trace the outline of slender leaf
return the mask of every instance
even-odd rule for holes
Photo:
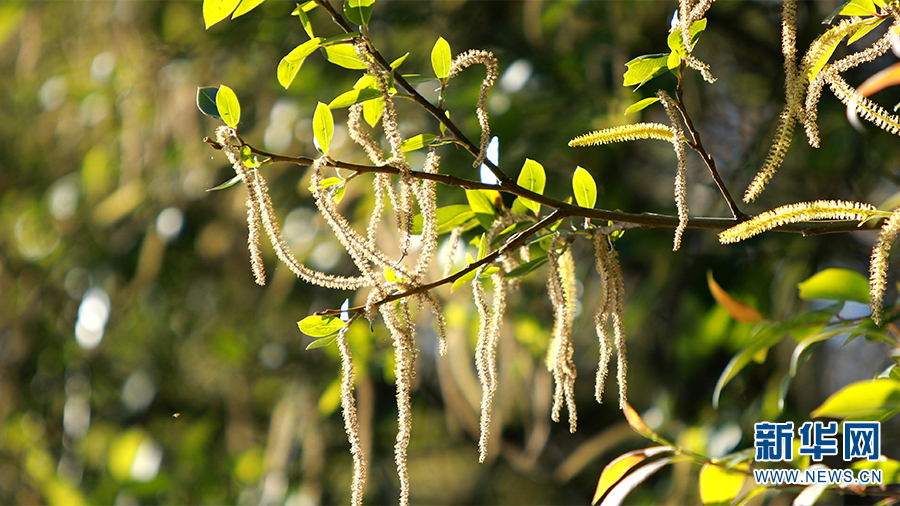
[[[203,0],[202,9],[203,16],[206,29],[228,17],[237,7],[241,0]]]
[[[573,190],[576,201],[580,207],[593,208],[596,202],[597,194],[597,190],[596,183],[591,174],[584,168],[578,166],[573,176]]]
[[[628,472],[647,458],[667,452],[675,451],[675,448],[668,446],[657,446],[628,452],[621,455],[605,466],[599,478],[596,490],[591,503],[593,505],[597,503],[606,493],[610,488],[621,480]]]
[[[374,3],[375,0],[345,0],[343,7],[344,12],[350,22],[354,23],[355,25],[362,26],[367,25],[370,18]]]
[[[753,307],[738,301],[731,297],[714,279],[711,270],[707,270],[707,276],[708,284],[710,291],[717,303],[725,309],[735,320],[746,323],[754,323],[762,319],[762,315]]]
[[[331,336],[347,326],[339,317],[335,316],[310,315],[298,322],[298,327],[300,331],[309,336],[317,338]]]
[[[546,181],[546,177],[545,172],[541,164],[531,159],[526,159],[518,178],[517,183],[520,186],[537,194],[543,194]],[[540,211],[540,204],[525,198],[519,197],[525,207],[529,209],[537,216]]]
[[[216,103],[216,96],[218,92],[218,87],[198,87],[197,92],[196,101],[198,109],[205,115],[218,120],[223,120],[219,114]]]
[[[830,485],[826,483],[818,483],[816,484],[808,485],[795,497],[792,503],[792,506],[813,506],[819,499],[824,492],[828,489]],[[810,467],[809,470],[816,468],[823,470],[828,469],[825,465],[817,464]]]
[[[673,462],[674,457],[667,457],[650,463],[634,471],[623,479],[608,493],[601,506],[618,506],[622,504],[631,491],[656,472],[663,467]]]
[[[240,120],[241,111],[238,99],[232,89],[225,85],[221,85],[216,95],[216,105],[220,115],[225,123],[232,128],[236,128]]]
[[[524,276],[541,266],[548,261],[548,256],[542,256],[544,257],[537,258],[523,264],[509,271],[509,272],[503,275],[505,279],[512,279]]]
[[[474,280],[477,274],[477,269],[473,269],[454,281],[451,286],[451,293],[457,289],[465,285]],[[467,254],[467,258],[468,264],[466,268],[474,263],[474,259],[472,259],[471,255]]]
[[[219,185],[212,188],[205,190],[208,192],[222,190],[230,187],[236,184],[241,181],[241,175],[236,175],[227,181]]]
[[[882,415],[900,408],[900,381],[893,379],[879,379],[875,380],[867,380],[853,383],[841,389],[827,398],[822,404],[811,413],[811,417],[849,418],[858,419]]]
[[[633,104],[627,108],[624,114],[626,115],[632,113],[638,112],[655,103],[659,101],[659,97],[648,97],[637,102]]]
[[[305,31],[310,38],[315,38],[312,26],[308,16],[307,11],[303,10],[299,4],[292,13],[292,15],[297,15]]]
[[[249,12],[261,4],[265,0],[242,0],[232,15],[232,19],[239,17]]]
[[[330,109],[326,104],[319,102],[314,113],[313,122],[313,130],[314,136],[322,153],[327,155],[334,132],[334,120]]]
[[[852,270],[839,268],[829,268],[817,273],[799,284],[799,295],[802,299],[809,300],[822,299],[844,301],[853,301],[863,303],[869,303],[869,291],[868,280],[862,275]]]
[[[246,145],[241,147],[240,152],[241,160],[244,165],[249,168],[255,168],[261,165],[261,160],[260,162],[254,154],[253,156],[252,149]]]
[[[449,44],[442,36],[436,42],[432,49],[431,58],[433,69],[437,78],[443,81],[447,79],[451,63],[451,52]]]
[[[330,62],[342,67],[355,70],[363,70],[367,69],[366,63],[362,61],[357,53],[355,48],[352,44],[344,43],[324,47],[326,59]]]
[[[338,333],[336,330],[335,332],[328,336],[319,338],[313,341],[308,345],[306,346],[305,350],[312,350],[324,347],[329,345],[336,341]]]
[[[432,143],[436,138],[436,136],[429,134],[419,134],[417,135],[405,140],[401,144],[401,150],[405,152],[413,151],[424,148]]]
[[[363,88],[361,89],[354,89],[343,93],[331,101],[327,106],[331,109],[336,109],[345,107],[383,96],[380,91],[370,88]]]
[[[474,213],[469,205],[461,204],[457,204],[436,209],[437,226],[436,228],[438,236],[450,232],[455,228],[459,226],[466,226],[470,221],[473,226],[478,224]],[[414,234],[422,234],[423,218],[420,213],[414,217],[412,232]]]
[[[873,20],[865,23],[861,26],[851,35],[849,37],[847,41],[847,45],[853,44],[856,41],[860,39],[884,22],[887,18],[873,18]]]
[[[390,68],[394,69],[398,68],[405,60],[409,55],[409,52],[407,52],[390,63]]]

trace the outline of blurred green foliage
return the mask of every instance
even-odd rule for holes
[[[347,295],[304,286],[266,250],[269,285],[256,287],[248,265],[242,191],[205,192],[233,175],[226,161],[200,140],[219,124],[196,111],[196,87],[227,83],[242,101],[242,135],[274,153],[315,154],[310,123],[318,102],[327,103],[352,86],[357,75],[312,55],[287,91],[277,83],[275,68],[284,55],[308,38],[288,2],[267,1],[251,14],[204,30],[199,2],[0,2],[0,274],[0,504],[340,503],[349,500],[350,460],[340,418],[335,347],[310,351],[295,322],[318,309],[336,308]],[[621,87],[626,61],[664,47],[675,2],[585,1],[451,1],[376,3],[368,30],[389,60],[409,52],[405,71],[430,73],[432,41],[442,35],[457,52],[472,47],[493,50],[505,73],[488,102],[493,133],[500,138],[500,165],[518,168],[529,157],[547,170],[547,194],[567,195],[573,168],[583,165],[596,181],[599,208],[670,213],[674,159],[668,147],[642,144],[573,151],[565,143],[581,132],[635,121],[624,109],[646,95]],[[635,231],[618,241],[627,286],[626,323],[630,339],[629,400],[656,429],[701,453],[714,444],[735,446],[733,426],[742,430],[744,447],[755,419],[779,414],[772,401],[793,350],[792,342],[775,345],[764,364],[746,368],[724,389],[718,411],[710,407],[716,378],[751,335],[751,325],[733,321],[708,293],[707,270],[729,292],[778,322],[810,309],[797,295],[797,283],[825,267],[840,266],[864,273],[873,237],[865,233],[810,238],[774,235],[725,248],[708,232],[688,231],[682,251],[672,254],[670,231]],[[478,388],[470,355],[477,324],[467,296],[442,291],[452,341],[449,359],[437,359],[433,336],[422,335],[410,457],[414,503],[584,504],[606,461],[645,442],[626,427],[615,402],[593,403],[590,379],[578,379],[579,432],[549,422],[550,380],[542,364],[553,315],[541,279],[530,279],[513,298],[500,351],[502,365],[491,462],[476,465]],[[716,3],[698,51],[720,81],[712,87],[690,73],[685,99],[729,186],[746,185],[765,155],[782,98],[779,10],[770,2],[734,1]],[[898,191],[900,156],[895,137],[871,128],[863,135],[851,129],[833,97],[820,104],[821,149],[813,150],[797,139],[771,189],[749,212],[822,196],[880,203]],[[358,366],[360,410],[369,413],[370,503],[390,503],[397,496],[392,449],[396,425],[390,345],[383,328],[355,325],[349,335]],[[319,268],[348,274],[348,262],[314,210],[303,169],[276,165],[265,168],[285,234],[298,257]],[[799,371],[784,402],[785,416],[803,418],[839,387],[883,370],[888,353],[879,344],[856,340],[853,346],[823,345]],[[631,501],[697,503],[697,470],[677,464],[634,492]],[[478,131],[473,109],[481,76],[471,72],[457,77],[445,103],[466,133]],[[695,159],[688,175],[690,209],[697,215],[727,215],[727,209]],[[587,378],[597,365],[592,321],[585,314],[576,321],[577,366]],[[801,3],[799,38],[811,41],[836,2]],[[365,160],[349,143],[338,112],[329,154],[349,161]],[[591,261],[578,263],[583,307],[595,307],[597,294]],[[466,154],[446,149],[442,169],[478,179]],[[419,132],[426,119],[411,107],[401,108],[401,128]],[[372,206],[364,184],[347,187],[345,200]],[[884,436],[886,453],[898,449],[895,425]],[[850,73],[859,83],[879,68],[869,65]],[[442,205],[462,202],[463,194],[449,189]],[[328,26],[319,8],[308,13],[315,26]],[[897,91],[884,91],[880,103],[898,102]],[[661,120],[659,107],[641,113]]]

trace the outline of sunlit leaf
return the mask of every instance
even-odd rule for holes
[[[325,56],[328,61],[342,67],[355,70],[365,70],[367,67],[366,63],[362,61],[356,51],[355,47],[351,44],[338,44],[324,47]]]
[[[313,341],[308,345],[306,346],[305,350],[312,350],[320,348],[327,346],[331,344],[336,340],[339,331],[334,331],[331,335],[324,337],[319,338]]]
[[[546,177],[543,166],[539,163],[531,159],[526,159],[518,178],[517,183],[520,186],[537,194],[542,195],[545,187]],[[530,200],[519,197],[525,206],[537,215],[540,211],[540,204]]]
[[[345,0],[343,7],[344,12],[350,22],[356,25],[367,25],[370,18],[375,0]]]
[[[343,93],[331,101],[328,105],[329,108],[334,109],[346,107],[358,103],[383,96],[380,91],[370,88],[363,88],[361,89],[355,89]]]
[[[499,192],[492,190],[466,190],[466,195],[469,205],[479,222],[486,230],[489,229],[497,213],[494,203],[500,198]]]
[[[675,448],[668,446],[658,446],[632,451],[621,455],[605,466],[600,476],[595,493],[592,500],[592,505],[597,503],[613,485],[619,482],[628,472],[647,458],[667,452],[674,451]]]
[[[265,0],[242,0],[232,15],[232,19],[239,17],[249,12],[261,4]]]
[[[405,60],[409,55],[409,52],[407,52],[390,63],[390,68],[394,69],[398,68]]]
[[[241,147],[240,152],[241,160],[244,165],[249,168],[254,168],[260,166],[261,162],[257,158],[252,152],[251,147],[246,145]]]
[[[638,85],[635,91],[646,82],[655,77],[662,74],[668,70],[667,61],[669,57],[669,53],[659,54],[647,55],[636,58],[626,63],[628,69],[624,75],[624,79],[623,86],[629,86]]]
[[[372,127],[376,125],[381,117],[384,107],[384,98],[383,97],[367,101],[363,103],[363,115],[366,122]]]
[[[206,29],[228,17],[237,7],[241,0],[203,0],[202,9],[204,21]]]
[[[279,83],[286,89],[290,86],[306,58],[316,50],[324,39],[320,37],[316,37],[296,47],[283,58],[279,64],[277,70],[277,75]]]
[[[829,268],[817,273],[808,279],[798,284],[800,298],[807,300],[826,299],[826,300],[853,301],[863,303],[869,303],[869,289],[868,280],[862,275],[852,270],[839,268]]]
[[[660,469],[673,461],[675,457],[667,457],[650,463],[634,471],[619,482],[607,495],[600,506],[619,506],[624,502],[628,494],[644,481]]]
[[[887,484],[893,484],[900,483],[900,462],[893,459],[885,458],[884,460],[874,461],[863,460],[854,462],[850,464],[850,468],[858,471],[863,469],[874,470],[880,470],[882,473],[882,483]]]
[[[232,128],[236,128],[240,120],[241,111],[238,99],[232,89],[225,85],[221,85],[216,95],[216,105],[219,113],[223,121]]]
[[[419,134],[417,135],[405,140],[401,144],[401,150],[405,152],[413,151],[424,148],[433,142],[436,136],[429,134]]]
[[[874,16],[877,12],[877,8],[872,0],[850,0],[843,5],[839,13],[840,14],[846,16]]]
[[[849,37],[847,41],[847,45],[849,45],[860,39],[873,30],[881,24],[888,18],[874,18],[872,21],[864,23],[851,35]]]
[[[448,76],[451,63],[451,52],[449,44],[443,37],[440,37],[433,47],[431,54],[431,60],[434,72],[438,79],[445,80]]]
[[[314,113],[313,120],[313,130],[314,136],[322,153],[327,155],[334,132],[334,120],[330,109],[326,104],[319,102]]]
[[[331,336],[347,326],[338,316],[310,315],[298,322],[298,327],[300,331],[309,336],[317,338]]]
[[[302,26],[310,38],[315,38],[312,26],[308,16],[307,11],[303,10],[298,3],[297,9],[296,7],[292,13],[292,15],[298,16]]]
[[[474,280],[477,274],[477,269],[473,269],[462,276],[453,282],[451,286],[451,292],[453,292],[457,289],[469,283]],[[471,257],[472,256],[467,254],[468,266],[475,262]]]
[[[216,96],[218,91],[218,87],[198,87],[197,91],[196,102],[198,108],[203,114],[218,120],[223,120],[219,114],[216,103]]]
[[[597,194],[596,182],[590,173],[578,165],[573,176],[573,190],[576,202],[580,207],[593,208],[596,202]]]
[[[710,269],[707,274],[708,285],[711,293],[719,305],[721,305],[735,320],[746,323],[754,323],[762,319],[762,315],[753,307],[738,301],[731,297],[714,279]]]
[[[405,280],[397,274],[394,270],[389,268],[384,268],[384,274],[386,281],[393,283],[401,283]]]
[[[626,115],[632,113],[638,112],[655,103],[659,101],[659,97],[650,97],[641,100],[633,104],[627,108],[624,114]]]
[[[824,417],[837,418],[850,418],[854,419],[876,417],[900,408],[900,381],[893,379],[877,379],[857,382],[846,386],[830,396],[817,408],[810,414],[814,418]]]
[[[464,225],[470,220],[475,220],[475,214],[469,205],[461,204],[439,207],[436,211],[437,226],[436,227],[438,236],[451,231],[458,226]],[[421,234],[423,230],[423,216],[421,214],[414,216],[412,231],[413,234]]]
[[[658,436],[654,431],[650,429],[639,415],[630,404],[626,403],[623,412],[623,413],[627,421],[632,428],[640,434],[650,439],[656,439]]]
[[[680,30],[673,30],[669,35],[667,40],[668,46],[682,58],[687,56],[686,48],[684,46]],[[691,24],[690,35],[692,45],[696,45],[700,35],[705,29],[707,25],[707,18],[703,18]]]
[[[205,191],[210,192],[220,190],[228,188],[236,184],[241,181],[241,175],[236,175],[227,181],[221,184]]]
[[[730,504],[740,491],[743,484],[748,475],[749,466],[745,463],[734,466],[734,470],[726,469],[721,466],[707,463],[701,468],[699,476],[700,497],[704,505]]]

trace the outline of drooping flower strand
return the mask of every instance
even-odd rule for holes
[[[564,401],[568,409],[570,432],[575,432],[577,425],[577,413],[574,398],[574,383],[577,374],[573,359],[574,351],[572,340],[572,328],[577,300],[575,284],[574,262],[570,249],[561,252],[555,251],[563,245],[563,241],[556,239],[548,250],[549,269],[547,286],[554,312],[553,333],[548,347],[547,364],[548,369],[553,375],[555,385],[551,418],[556,422],[559,422],[562,405]]]
[[[414,375],[415,359],[415,328],[411,320],[407,299],[402,299],[394,303],[380,305],[380,311],[392,337],[394,349],[395,361],[396,400],[398,411],[398,430],[395,446],[395,462],[400,484],[400,495],[398,503],[402,506],[409,506],[409,473],[407,463],[407,452],[410,440],[412,412],[410,399],[411,383]]]
[[[472,283],[474,301],[479,314],[479,332],[475,354],[476,369],[482,390],[479,448],[479,462],[485,462],[487,454],[493,403],[493,397],[497,387],[497,366],[496,351],[499,340],[499,335],[506,304],[506,288],[502,275],[494,274],[491,279],[494,286],[492,304],[489,309],[486,302],[483,284],[481,278],[482,268]]]
[[[456,57],[451,64],[448,75],[450,78],[454,77],[465,68],[477,63],[483,64],[486,69],[486,75],[482,82],[476,107],[476,114],[481,128],[480,147],[473,166],[478,167],[483,163],[486,155],[486,150],[490,140],[490,129],[486,107],[487,94],[492,87],[498,76],[497,60],[490,51],[470,49]]]
[[[689,218],[686,197],[686,175],[687,163],[686,152],[683,140],[685,136],[678,115],[675,102],[665,91],[660,90],[657,94],[665,109],[671,123],[672,139],[673,148],[677,158],[678,162],[674,186],[674,196],[679,222],[675,232],[673,243],[673,252],[680,248],[682,236],[687,227]]]
[[[624,279],[616,252],[608,237],[598,232],[594,232],[593,239],[597,269],[603,278],[601,286],[604,292],[595,319],[596,328],[600,345],[600,358],[595,388],[595,396],[600,403],[610,356],[608,327],[611,322],[617,356],[617,381],[619,389],[619,401],[620,409],[624,409],[627,401],[627,361],[624,322]]]
[[[432,263],[438,247],[437,220],[437,204],[435,188],[435,182],[430,180],[423,180],[413,184],[414,194],[423,219],[421,238],[422,245],[415,265],[410,275],[414,281],[418,281]],[[423,171],[430,174],[438,173],[440,158],[434,150],[429,150],[425,160]]]
[[[900,234],[900,207],[898,207],[882,226],[878,240],[873,248],[870,265],[870,307],[872,311],[872,318],[879,327],[883,322],[883,299],[886,288],[889,256],[893,243]]]
[[[351,447],[350,451],[353,457],[353,471],[351,504],[355,506],[361,505],[365,488],[367,469],[367,464],[360,437],[360,431],[354,394],[355,377],[353,360],[346,334],[346,329],[339,332],[336,340],[341,358],[341,401],[345,430]]]

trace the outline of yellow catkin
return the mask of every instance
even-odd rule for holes
[[[896,208],[882,226],[878,241],[873,248],[870,265],[870,307],[872,311],[872,318],[879,327],[883,322],[883,299],[887,283],[888,264],[891,247],[900,232],[900,208]]]
[[[796,120],[791,111],[791,104],[786,104],[780,116],[779,122],[772,145],[763,165],[746,190],[742,200],[746,203],[750,203],[758,197],[779,168],[791,143]]]
[[[673,132],[669,126],[657,123],[638,123],[599,130],[582,135],[575,138],[567,144],[571,147],[576,147],[593,146],[645,139],[654,139],[672,142]]]
[[[718,236],[720,243],[724,244],[735,243],[786,224],[818,220],[856,220],[862,222],[869,218],[877,210],[874,206],[864,203],[834,200],[819,200],[810,202],[804,202],[782,206],[762,213],[733,227],[720,232]]]

